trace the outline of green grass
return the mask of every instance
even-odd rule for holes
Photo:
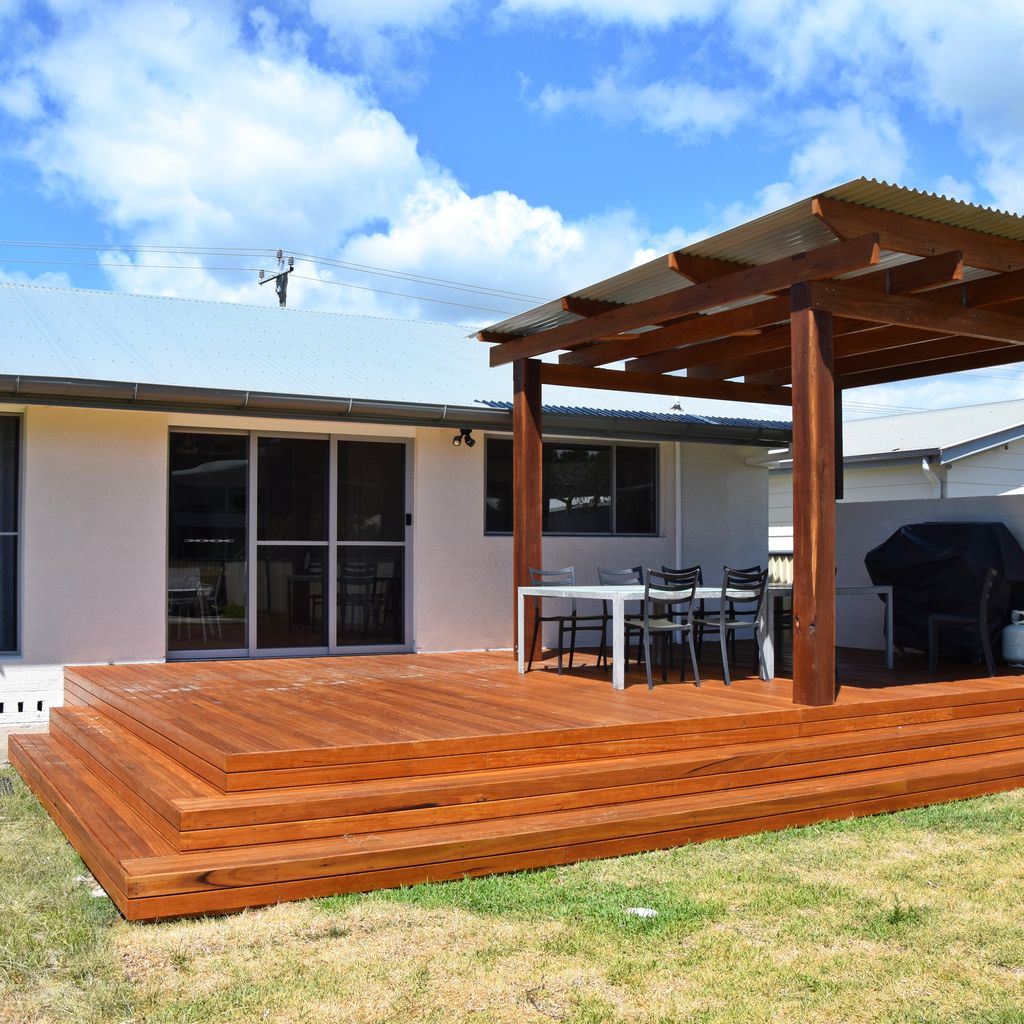
[[[201,1022],[218,1021],[359,1022],[566,1022],[572,1024],[781,1021],[1024,1024],[1024,791],[882,816],[533,872],[309,901],[227,917],[131,926],[75,879],[84,868],[32,797],[16,779],[13,795],[0,797],[0,1022]],[[633,906],[654,908],[658,916],[642,919],[623,912]]]

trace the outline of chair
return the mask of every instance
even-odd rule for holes
[[[648,688],[653,690],[651,640],[655,634],[662,636],[662,680],[667,680],[667,656],[671,653],[672,636],[678,632],[686,635],[696,686],[700,688],[701,682],[694,640],[694,612],[695,594],[700,570],[694,569],[679,573],[648,570],[643,605],[642,619],[628,621],[642,630]],[[680,657],[680,679],[685,680],[685,657]]]
[[[697,587],[703,586],[703,577],[701,565],[682,568],[673,568],[663,564],[660,570],[664,573],[681,574],[696,571],[697,575]],[[703,628],[698,623],[695,640],[698,657],[702,656]],[[705,601],[702,597],[697,603],[697,612],[695,618],[696,623],[706,615]]]
[[[601,585],[619,586],[644,583],[642,567],[638,566],[632,568],[618,569],[598,567],[598,578]],[[628,650],[631,633],[637,638],[637,664],[639,666],[642,646],[642,628],[635,625],[635,621],[627,618],[625,626],[626,663],[628,666]],[[602,638],[598,664],[602,659],[606,671],[608,666],[607,633],[607,624],[611,618],[608,602],[604,602],[605,629]]]
[[[536,648],[537,636],[543,622],[558,622],[558,674],[562,674],[563,667],[564,639],[567,631],[570,635],[569,668],[573,667],[576,639],[578,631],[600,631],[604,638],[607,619],[606,614],[578,617],[575,599],[571,603],[571,614],[544,616],[541,609],[542,599],[537,599],[534,604],[534,626],[529,651],[528,672],[532,667],[533,653]],[[571,566],[566,568],[551,570],[529,568],[531,586],[542,587],[558,587],[575,585],[575,568]]]
[[[719,636],[725,686],[731,686],[728,659],[728,641],[739,629],[754,629],[755,649],[755,671],[760,670],[761,652],[764,638],[760,635],[763,621],[762,608],[766,593],[768,570],[739,570],[723,567],[723,579],[718,614],[705,615],[700,622],[704,629],[718,632]]]
[[[977,632],[980,638],[984,659],[990,676],[996,675],[988,624],[988,609],[990,597],[998,574],[995,568],[991,567],[987,569],[982,586],[977,616],[970,616],[942,613],[933,613],[928,616],[928,641],[929,671],[935,674],[938,658],[938,627],[953,627]]]

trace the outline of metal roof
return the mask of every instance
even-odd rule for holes
[[[408,423],[454,422],[499,428],[507,424],[509,402],[489,399],[512,393],[511,368],[490,369],[485,345],[466,346],[464,328],[445,324],[194,300],[0,283],[0,399],[201,410],[316,418],[350,417],[370,422],[396,418]],[[738,420],[709,414],[667,415],[668,397],[636,395],[630,412],[615,411],[623,396],[617,392],[591,392],[594,405],[584,410],[559,405],[579,393],[574,389],[547,387],[544,394],[554,403],[549,422],[569,430],[667,437],[778,444],[790,427],[786,421]],[[713,410],[726,404],[687,402],[688,408]]]
[[[677,250],[687,254],[757,265],[837,243],[837,238],[810,210],[810,196],[794,204]],[[882,210],[905,214],[937,223],[962,227],[1016,240],[1024,240],[1024,217],[871,179],[861,178],[814,194]],[[629,303],[693,286],[669,268],[665,255],[612,277],[572,292],[575,297]],[[486,330],[511,334],[530,334],[582,318],[563,310],[558,299],[497,323]],[[883,251],[880,268],[907,261],[907,255]],[[965,268],[964,280],[983,274],[975,268]]]
[[[943,464],[949,464],[1001,445],[1024,439],[1024,400],[1009,401],[848,421],[843,426],[843,462],[862,462],[866,463],[912,461],[928,458]],[[789,451],[778,454],[774,460],[762,459],[757,461],[784,469],[791,469],[792,461]]]

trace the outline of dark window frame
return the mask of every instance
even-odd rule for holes
[[[14,421],[13,467],[0,466],[0,470],[5,472],[9,470],[13,479],[13,530],[4,530],[0,522],[0,537],[13,539],[12,576],[8,584],[11,592],[8,596],[13,615],[12,634],[13,645],[0,647],[0,658],[17,657],[21,655],[22,599],[22,553],[23,495],[22,476],[24,461],[24,433],[22,425],[23,417],[18,414],[3,414],[4,420]]]
[[[655,443],[606,441],[591,441],[585,438],[568,438],[543,442],[544,449],[573,447],[607,450],[609,455],[611,503],[609,514],[611,529],[607,531],[543,531],[544,537],[660,537],[661,468],[660,463],[660,445]],[[652,486],[653,490],[654,520],[651,532],[620,531],[616,529],[618,495],[616,450],[622,448],[643,449],[654,453]],[[488,501],[490,496],[489,475],[491,444],[497,442],[512,445],[512,438],[500,435],[485,435],[483,496],[484,536],[512,536],[512,529],[489,529],[487,523]]]

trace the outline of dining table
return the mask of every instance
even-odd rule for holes
[[[518,588],[517,646],[519,674],[526,672],[524,607],[526,598],[560,598],[579,601],[594,600],[608,602],[611,609],[612,631],[612,687],[617,690],[625,689],[625,605],[631,601],[643,601],[646,588],[641,584],[615,585],[577,585],[563,585],[526,586]],[[792,585],[770,583],[766,597],[761,606],[757,632],[761,640],[760,677],[766,681],[775,678],[775,661],[773,611],[776,597],[791,595]],[[714,600],[722,598],[722,587],[698,586],[694,596],[695,600]],[[726,597],[738,598],[749,594],[748,590],[727,591]]]

